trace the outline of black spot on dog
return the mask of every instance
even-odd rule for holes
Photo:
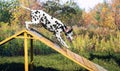
[[[42,15],[45,16],[45,14]]]
[[[45,20],[46,25],[48,20],[46,19],[45,19]]]
[[[60,27],[62,28],[62,31],[63,29],[64,33],[67,28],[65,25]]]
[[[33,15],[33,18],[36,22],[36,19]]]
[[[45,15],[44,19],[47,19]]]
[[[47,29],[47,26],[45,25],[42,26],[46,29]]]
[[[53,16],[50,18],[53,19]]]
[[[50,24],[50,21],[47,19],[45,19],[45,23],[48,24]]]
[[[56,24],[58,24],[58,26],[61,25],[58,21],[55,21]]]
[[[39,10],[38,13],[40,14]]]
[[[34,16],[37,17],[37,15]]]
[[[56,25],[52,25],[55,27],[56,29]]]
[[[54,27],[50,26],[51,29],[54,29],[52,28]]]
[[[42,16],[41,21],[43,21],[43,17]]]
[[[55,21],[56,24],[58,24],[58,21]]]
[[[37,11],[34,13],[37,14],[39,12]]]
[[[39,17],[40,19],[40,14]]]
[[[34,20],[36,21],[38,19],[35,18]]]
[[[50,24],[50,21],[48,21],[48,24]]]

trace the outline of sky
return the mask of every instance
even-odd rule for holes
[[[104,0],[74,0],[74,2],[76,2],[79,7],[83,9],[85,9],[85,11],[89,11],[90,9],[95,7],[95,5],[98,5],[96,4],[104,2]],[[60,0],[64,3],[69,0]]]
[[[95,7],[95,5],[98,5],[96,4],[101,3],[105,1],[103,0],[72,0],[77,3],[77,5],[81,8],[86,10],[84,11],[89,11],[90,9]],[[62,2],[60,3],[64,3],[71,0],[59,0]],[[47,0],[40,0],[43,1],[49,1]],[[108,1],[110,0],[106,0]]]

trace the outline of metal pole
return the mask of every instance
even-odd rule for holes
[[[27,39],[27,34],[28,33],[24,32],[24,55],[25,67],[25,71],[28,71],[28,52]]]
[[[30,53],[31,57],[29,58],[31,58],[30,63],[30,71],[33,71],[33,39],[30,39],[31,48],[30,46],[31,55]]]

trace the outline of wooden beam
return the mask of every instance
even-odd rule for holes
[[[33,71],[33,39],[30,39],[30,46],[31,44],[30,49],[30,53],[31,51],[30,56],[30,60],[31,58],[30,63],[30,71]]]
[[[0,42],[0,45],[2,45],[8,42],[21,34],[26,30],[24,30],[20,32],[15,34],[16,35],[10,36],[12,37],[7,38],[4,40]]]
[[[24,32],[24,58],[25,64],[24,68],[25,66],[25,71],[28,71],[28,52],[27,39],[27,34],[28,33]]]
[[[18,37],[14,37],[17,38],[24,39],[24,36],[16,36]],[[35,38],[28,36],[25,38],[30,39],[35,39]]]

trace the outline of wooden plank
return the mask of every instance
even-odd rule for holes
[[[97,71],[107,71],[107,70],[97,64],[94,63],[94,64],[97,68]]]
[[[67,55],[67,49],[63,48],[64,49],[59,48],[60,52],[66,55]]]
[[[90,68],[91,68],[91,67],[86,59],[82,57],[83,61],[85,65],[86,66]]]
[[[89,61],[88,61],[91,67],[94,71],[98,71],[97,67],[95,66],[93,62]]]
[[[74,60],[75,56],[74,53],[69,50],[67,51],[67,55],[73,58]]]
[[[93,62],[90,61],[83,57],[82,56],[83,60],[83,63],[84,61],[85,65],[92,69],[94,71],[98,71],[96,67],[93,63]]]
[[[79,62],[84,65],[84,63],[82,57],[79,57],[76,53],[75,55],[75,59]]]
[[[77,54],[73,53],[74,55],[75,60],[77,60],[77,61],[86,66],[88,66],[89,64],[89,68],[90,68],[95,71],[97,71],[97,69],[95,65],[93,64],[94,63],[88,60],[83,57],[82,57]],[[84,62],[85,61],[88,62],[88,65],[85,65],[85,64]],[[85,60],[83,61],[83,58]]]

